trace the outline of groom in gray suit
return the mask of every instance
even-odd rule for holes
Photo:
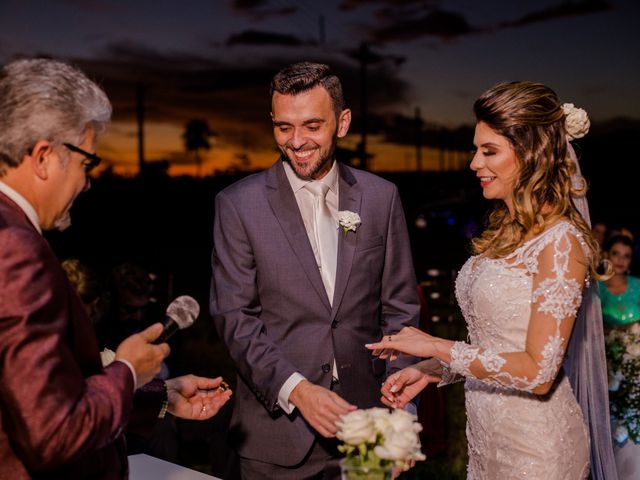
[[[379,388],[389,371],[384,361],[372,357],[364,346],[409,325],[417,326],[419,310],[417,290],[404,215],[396,186],[376,176],[335,162],[336,140],[347,135],[352,113],[345,107],[340,81],[326,65],[303,62],[289,66],[278,73],[271,82],[273,132],[282,156],[270,169],[248,177],[223,190],[216,196],[210,306],[217,328],[235,362],[239,374],[232,427],[237,443],[243,479],[280,479],[333,478],[324,468],[336,462],[335,422],[342,415],[357,408],[379,407]],[[402,358],[393,363],[394,369],[404,367],[410,360]]]

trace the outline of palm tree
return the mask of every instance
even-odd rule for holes
[[[202,159],[200,155],[200,150],[211,150],[211,145],[208,139],[215,135],[205,120],[199,119],[193,119],[186,124],[185,131],[182,136],[185,146],[186,152],[194,152],[195,160],[197,168],[197,175],[201,177],[201,167]]]

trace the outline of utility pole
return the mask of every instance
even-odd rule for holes
[[[368,161],[367,154],[367,104],[368,100],[367,77],[367,64],[370,59],[370,51],[366,42],[362,42],[360,48],[358,55],[358,58],[360,62],[361,98],[361,139],[359,151],[360,157],[360,168],[367,171],[367,165]]]
[[[136,104],[138,136],[138,151],[139,171],[139,175],[143,172],[145,163],[144,150],[144,86],[142,81],[138,81],[136,88]]]
[[[440,168],[439,166],[440,171],[445,171],[446,167],[446,147],[447,143],[446,136],[446,132],[444,127],[441,127],[439,131],[439,142],[438,140],[439,148],[439,160]]]
[[[415,111],[415,117],[414,115],[415,122],[416,162],[416,169],[418,172],[422,171],[422,154],[421,150],[422,142],[422,128],[423,122],[421,116],[420,108],[416,106]]]
[[[325,19],[324,15],[320,15],[318,20],[319,38],[319,44],[320,46],[324,46],[326,40]]]

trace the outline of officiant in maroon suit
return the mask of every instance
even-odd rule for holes
[[[289,66],[276,75],[271,83],[273,132],[282,156],[270,169],[241,180],[216,196],[212,262],[211,313],[236,365],[239,374],[232,430],[237,439],[241,472],[244,479],[269,478],[285,479],[322,478],[326,465],[335,463],[335,420],[352,409],[379,406],[379,387],[387,373],[388,364],[373,360],[362,345],[408,325],[417,326],[419,303],[405,219],[396,186],[384,179],[335,162],[336,139],[347,135],[352,112],[345,107],[340,80],[324,64],[302,63]]]
[[[163,329],[160,323],[126,339],[116,348],[115,361],[103,369],[94,331],[84,306],[42,234],[42,230],[65,227],[70,223],[69,210],[77,195],[90,187],[89,172],[100,160],[95,154],[96,137],[110,119],[111,106],[103,91],[78,70],[62,63],[50,60],[21,60],[9,64],[0,70],[0,480],[47,479],[121,479],[127,476],[127,455],[122,432],[128,426],[139,429],[150,428],[166,410],[182,418],[209,419],[228,399],[229,393],[199,393],[198,388],[217,388],[221,381],[187,375],[162,382],[152,379],[169,351],[168,344],[152,345]]]

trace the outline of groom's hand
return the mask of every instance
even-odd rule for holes
[[[341,416],[349,412],[357,409],[357,407],[350,404],[333,392],[323,387],[314,384],[306,380],[302,380],[294,389],[290,394],[289,401],[297,407],[302,415],[311,426],[323,436],[327,438],[334,437],[337,432],[337,428],[335,424]]]

